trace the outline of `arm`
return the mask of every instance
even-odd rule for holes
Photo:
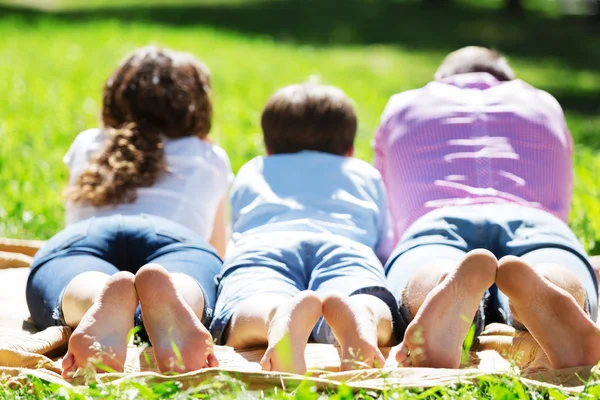
[[[377,130],[374,135],[373,143],[374,153],[374,166],[380,173],[385,182],[385,150],[386,146],[385,143],[387,135],[383,128],[385,127],[382,123]]]
[[[378,248],[375,250],[377,255],[384,265],[391,253],[394,249],[397,242],[395,235],[395,222],[390,210],[389,205],[386,187],[385,163],[386,155],[388,133],[386,124],[383,120],[374,135],[373,145],[375,154],[374,161],[374,167],[380,172],[383,183],[382,188],[384,200],[380,206],[382,209],[382,213],[380,225],[380,234]]]
[[[226,195],[221,199],[215,218],[212,235],[209,242],[216,250],[218,255],[222,258],[224,258],[230,235],[229,223],[227,214],[228,200],[228,196]]]
[[[382,184],[380,191],[380,198],[379,205],[380,211],[378,231],[378,243],[375,252],[380,261],[385,265],[394,248],[396,243],[393,230],[393,220],[388,208],[385,189]]]

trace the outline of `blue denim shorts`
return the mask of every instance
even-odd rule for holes
[[[92,218],[72,225],[55,235],[36,255],[32,264],[26,290],[27,303],[33,320],[39,328],[65,324],[61,306],[62,293],[70,281],[79,274],[91,271],[101,272],[112,275],[120,271],[128,271],[135,274],[141,267],[149,263],[158,263],[168,271],[186,274],[197,281],[204,294],[205,304],[203,323],[208,326],[212,317],[216,296],[215,276],[219,273],[222,263],[215,251],[201,236],[185,227],[162,218],[148,215],[112,215],[114,216]],[[141,325],[141,316],[139,306],[136,315],[136,325]]]
[[[508,255],[518,256],[531,265],[546,263],[558,264],[570,269],[578,276],[587,293],[587,311],[593,320],[597,320],[598,298],[598,284],[595,273],[588,261],[585,251],[574,234],[565,223],[553,215],[543,210],[516,204],[483,204],[466,206],[441,208],[430,212],[412,224],[404,234],[386,265],[386,272],[389,288],[400,300],[400,330],[404,331],[412,318],[409,312],[403,293],[410,279],[417,269],[436,259],[461,260],[467,252],[479,248],[490,250],[498,259]],[[507,297],[494,285],[488,291],[474,320],[477,331],[481,331],[485,324],[496,322],[513,324]]]
[[[271,232],[247,235],[241,238],[225,260],[218,290],[218,297],[211,332],[219,344],[225,344],[224,331],[240,303],[257,294],[274,294],[289,298],[293,297],[303,290],[312,290],[321,295],[336,292],[347,295],[370,294],[379,298],[389,306],[393,319],[398,312],[397,303],[394,297],[387,288],[383,267],[373,251],[368,247],[345,238],[328,234],[319,234],[304,232]],[[321,318],[313,328],[312,339],[321,343],[335,343],[335,338],[329,326]]]

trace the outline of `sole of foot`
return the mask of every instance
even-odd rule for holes
[[[308,339],[316,323],[322,314],[322,305],[320,297],[313,291],[304,291],[288,301],[276,307],[270,319],[267,349],[260,362],[262,369],[268,371],[277,371],[304,374],[307,370],[305,359],[305,351]]]
[[[70,338],[67,353],[62,362],[63,372],[63,377],[70,377],[80,368],[92,367],[98,372],[123,371],[126,355],[128,334],[133,329],[134,317],[138,301],[134,283],[134,276],[126,272],[119,272],[111,277],[106,284],[97,300],[86,313],[73,333]]]
[[[462,345],[469,330],[472,321],[478,310],[484,294],[494,283],[497,270],[497,259],[491,252],[484,250],[475,250],[468,253],[455,270],[451,271],[440,284],[429,293],[416,315],[407,328],[403,341],[397,350],[396,358],[399,363],[406,366],[441,368],[458,368],[461,362],[462,354]]]
[[[596,325],[587,315],[568,292],[555,285],[536,271],[533,267],[516,257],[505,257],[500,260],[496,282],[499,289],[510,298],[511,307],[519,321],[525,326],[547,355],[551,365],[554,369],[593,365],[597,363],[600,358],[600,331]]]
[[[337,339],[341,348],[341,362],[340,371],[346,371],[355,369],[374,368],[384,367],[385,359],[378,347],[378,341],[377,322],[373,314],[366,305],[355,301],[351,297],[338,294],[330,294],[323,299],[323,313],[324,317]]]
[[[218,362],[213,352],[213,344],[211,335],[179,293],[172,278],[164,268],[157,264],[150,264],[141,268],[135,276],[135,285],[139,297],[144,325],[152,346],[159,371],[163,373],[173,372],[178,373],[193,371],[208,367],[218,367]]]

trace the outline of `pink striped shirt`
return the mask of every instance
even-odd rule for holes
[[[562,108],[550,94],[534,88],[521,80],[501,82],[488,73],[471,73],[458,75],[430,83],[423,88],[394,95],[387,105],[374,140],[376,168],[381,172],[388,191],[389,207],[393,218],[396,238],[400,236],[412,222],[432,210],[440,207],[488,203],[516,203],[544,209],[567,223],[572,195],[572,139],[565,122]]]

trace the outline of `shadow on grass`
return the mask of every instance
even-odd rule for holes
[[[3,17],[18,17],[34,25],[37,21],[51,19],[74,24],[92,20],[111,19],[128,23],[133,21],[178,26],[210,26],[250,35],[265,35],[280,41],[319,46],[338,46],[379,44],[396,45],[408,50],[432,51],[444,54],[466,45],[478,44],[497,48],[508,55],[535,62],[547,61],[560,63],[571,68],[596,70],[600,64],[600,23],[596,19],[581,17],[551,18],[531,12],[517,15],[498,10],[462,6],[447,2],[430,2],[402,0],[278,0],[249,0],[220,4],[105,6],[101,8],[48,12],[0,6],[0,24]],[[565,110],[587,116],[600,114],[600,93],[565,89],[558,86],[549,90],[561,103]],[[588,137],[591,147],[600,148],[600,139]]]
[[[51,17],[68,21],[83,21],[93,19],[119,19],[125,21],[141,21],[172,25],[208,25],[248,34],[268,35],[276,39],[311,45],[395,44],[408,49],[429,50],[447,52],[468,44],[478,44],[495,47],[510,55],[535,59],[557,59],[575,68],[596,69],[600,62],[600,24],[596,19],[581,17],[565,17],[554,19],[535,13],[516,15],[499,10],[461,6],[448,2],[431,2],[399,0],[273,0],[250,0],[240,2],[217,4],[116,6],[118,7],[57,12]],[[0,7],[0,16],[17,15],[34,21],[45,12]]]
[[[557,88],[554,87],[546,89],[555,96],[562,106],[567,110],[572,110],[580,114],[587,115],[595,115],[600,116],[600,92],[566,90],[563,88]],[[598,139],[600,143],[600,137]]]

